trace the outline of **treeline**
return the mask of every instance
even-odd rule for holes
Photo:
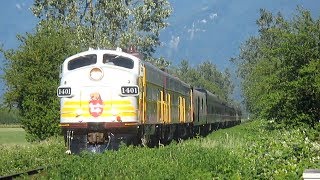
[[[275,15],[265,10],[260,10],[260,18],[256,21],[260,32],[257,36],[250,37],[241,47],[240,55],[232,61],[238,65],[238,74],[242,79],[242,89],[246,106],[249,111],[253,114],[264,119],[273,120],[279,125],[289,127],[303,125],[309,125],[313,127],[319,127],[320,113],[320,19],[314,19],[308,10],[298,8],[296,13],[292,19],[286,19],[279,13]]]
[[[31,9],[35,16],[39,18],[40,22],[35,28],[35,32],[24,35],[19,35],[20,45],[17,49],[0,49],[7,61],[4,71],[4,76],[8,89],[4,97],[5,104],[10,107],[18,107],[21,123],[27,133],[27,141],[42,140],[60,133],[59,122],[59,100],[56,96],[56,89],[59,84],[59,66],[63,63],[64,59],[76,53],[86,50],[90,47],[97,48],[110,48],[136,46],[146,60],[161,68],[171,69],[173,73],[192,85],[205,88],[216,93],[227,101],[232,88],[228,73],[220,73],[212,63],[206,62],[196,67],[189,66],[186,60],[177,67],[169,67],[170,62],[163,58],[154,58],[153,53],[160,44],[159,37],[160,31],[168,25],[166,21],[172,10],[167,0],[146,0],[142,1],[136,0],[117,1],[119,0],[105,1],[101,0],[95,1],[75,1],[36,0]]]
[[[15,109],[10,110],[6,108],[0,108],[0,124],[4,124],[8,125],[9,124],[18,124],[20,123],[20,119],[18,115],[18,111],[19,110]]]
[[[194,87],[198,87],[206,89],[215,94],[220,98],[225,101],[230,103],[234,103],[234,101],[231,97],[234,89],[234,85],[233,85],[231,76],[231,72],[226,68],[224,72],[220,72],[217,68],[212,62],[208,61],[201,63],[196,66],[191,66],[187,60],[182,60],[176,67],[172,67],[173,69],[173,73],[177,75],[181,80],[188,83]]]

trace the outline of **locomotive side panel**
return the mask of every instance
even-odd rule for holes
[[[149,63],[145,63],[146,71],[146,86],[147,91],[146,95],[147,99],[146,122],[148,124],[167,124],[186,123],[191,122],[191,107],[190,90],[190,86],[184,83],[178,79],[158,69]]]
[[[177,78],[169,75],[166,82],[167,82],[166,89],[167,93],[170,94],[171,100],[171,105],[172,123],[190,123],[192,122],[191,105],[191,90],[190,86],[186,84]]]
[[[164,89],[163,90],[164,84],[164,75],[161,71],[156,69],[152,66],[146,63],[145,65],[146,77],[146,101],[147,105],[146,112],[146,124],[160,124],[164,121],[161,117],[160,106],[160,102],[163,97],[162,93]]]

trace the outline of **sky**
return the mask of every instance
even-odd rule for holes
[[[161,46],[157,49],[156,56],[161,56],[171,61],[174,65],[178,64],[183,59],[188,60],[191,65],[196,65],[204,61],[211,61],[222,71],[227,68],[233,67],[229,59],[236,56],[239,52],[240,45],[251,36],[258,35],[257,27],[255,23],[259,16],[259,9],[263,8],[274,13],[280,12],[288,19],[292,18],[298,6],[311,11],[313,18],[320,18],[320,1],[314,0],[271,0],[267,1],[257,0],[169,0],[174,12],[168,20],[169,26],[160,33]],[[30,10],[33,0],[1,0],[0,13],[0,45],[2,44],[5,49],[15,49],[19,46],[19,42],[16,37],[17,34],[23,35],[27,32],[32,33],[38,21],[34,16]],[[5,89],[4,81],[0,78],[0,103]],[[2,54],[0,54],[0,69],[4,67],[4,62]],[[0,70],[2,76],[4,71]]]
[[[164,46],[159,49],[160,54],[176,62],[182,59],[186,59],[195,65],[200,62],[205,60],[209,60],[213,62],[222,70],[230,66],[229,59],[239,53],[239,46],[247,39],[251,36],[258,34],[256,21],[259,17],[259,12],[260,8],[276,13],[280,11],[285,17],[290,19],[296,11],[298,5],[310,11],[314,17],[318,18],[320,11],[320,1],[312,0],[270,0],[266,1],[258,0],[183,0],[170,0],[171,3],[174,8],[171,18],[169,19],[170,25],[160,36]]]

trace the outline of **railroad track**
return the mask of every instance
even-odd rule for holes
[[[42,166],[40,167],[26,171],[22,172],[9,175],[5,176],[0,176],[0,180],[9,180],[20,177],[20,176],[25,175],[31,176],[39,173],[47,167]]]

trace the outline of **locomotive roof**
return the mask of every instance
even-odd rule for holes
[[[129,57],[134,60],[139,59],[140,61],[140,58],[134,53],[128,53],[123,51],[119,48],[115,49],[116,50],[112,49],[94,49],[90,48],[86,51],[84,51],[76,54],[67,58],[67,60],[70,59],[72,59],[76,57],[83,56],[81,55],[91,53],[96,54],[109,53],[116,54],[127,57]]]
[[[177,77],[163,70],[162,70],[151,63],[143,60],[140,61],[142,62],[147,66],[157,71],[165,76],[167,76],[168,77],[176,80],[183,84],[183,85],[188,87],[191,88],[191,86]]]

